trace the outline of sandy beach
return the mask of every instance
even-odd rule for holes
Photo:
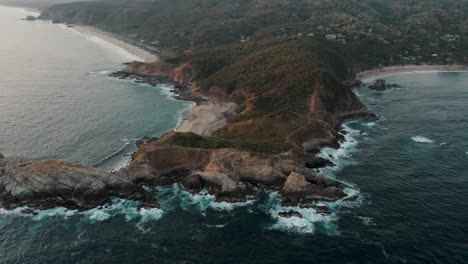
[[[377,68],[377,69],[366,71],[361,72],[357,74],[356,78],[362,80],[387,76],[389,75],[410,73],[429,72],[464,72],[468,71],[468,67],[461,65],[406,65],[404,66],[397,66]]]
[[[211,135],[216,130],[226,125],[225,117],[234,114],[237,107],[237,105],[233,103],[224,103],[213,101],[206,101],[187,110],[182,115],[182,120],[176,130],[180,132],[193,132],[205,136]],[[146,50],[122,40],[110,33],[105,32],[92,27],[74,25],[73,29],[83,34],[96,37],[123,49],[136,57],[141,58],[141,61],[150,62],[159,60],[159,57],[152,53]]]
[[[71,28],[85,35],[93,36],[105,41],[120,48],[121,48],[129,53],[134,55],[135,57],[139,58],[139,61],[147,62],[151,62],[159,60],[158,56],[140,47],[131,44],[123,40],[122,40],[110,33],[102,31],[90,26],[75,25]]]
[[[224,103],[213,101],[207,101],[195,106],[183,113],[183,119],[179,126],[177,127],[176,131],[181,132],[193,132],[200,135],[207,136],[212,134],[216,130],[223,127],[227,124],[225,117],[234,114],[237,107],[237,105],[233,103]]]

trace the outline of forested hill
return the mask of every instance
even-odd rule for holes
[[[302,149],[306,142],[319,142],[331,133],[338,117],[367,111],[344,81],[352,79],[357,71],[387,65],[418,64],[466,64],[468,60],[468,0],[460,0],[229,0],[105,0],[99,1],[56,5],[43,11],[41,17],[65,23],[90,25],[125,36],[134,40],[157,48],[171,51],[171,55],[159,63],[143,65],[140,70],[154,74],[165,74],[180,83],[194,83],[198,93],[222,101],[236,102],[239,106],[238,113],[229,118],[229,124],[217,132],[217,140],[241,140],[256,149],[255,144],[266,144],[279,144],[279,152],[291,143]]]
[[[284,39],[305,37],[321,40],[328,38],[352,55],[357,55],[360,62],[371,65],[383,64],[467,62],[468,2],[464,0],[296,0],[290,1],[278,0],[115,0],[57,5],[44,11],[43,16],[64,22],[94,25],[116,33],[122,33],[151,45],[180,50],[184,50],[191,47],[214,46],[272,38]]]

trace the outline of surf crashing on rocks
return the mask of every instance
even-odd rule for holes
[[[363,203],[363,198],[358,188],[353,184],[337,178],[336,174],[346,166],[353,164],[352,154],[358,150],[359,140],[363,140],[368,133],[351,127],[353,123],[360,123],[364,127],[371,128],[375,126],[375,122],[370,123],[361,121],[354,121],[342,125],[342,131],[339,133],[344,137],[340,143],[340,147],[336,149],[329,147],[323,148],[318,155],[319,157],[330,160],[334,165],[325,167],[318,170],[321,174],[339,181],[347,186],[342,190],[347,194],[347,197],[356,197],[352,200],[346,200],[346,198],[333,202],[318,202],[316,206],[325,206],[331,210],[329,214],[320,213],[316,208],[306,208],[282,206],[277,193],[271,193],[267,207],[270,214],[276,221],[269,229],[281,230],[288,232],[313,234],[318,230],[330,235],[340,235],[338,227],[335,223],[342,208],[349,208],[359,206]],[[283,212],[292,212],[290,211],[299,213],[301,217],[294,215],[290,217],[279,216]]]

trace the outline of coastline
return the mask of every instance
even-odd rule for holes
[[[128,42],[111,33],[103,31],[91,26],[73,25],[68,26],[74,30],[84,35],[95,37],[109,43],[122,49],[136,57],[138,61],[147,62],[151,62],[158,61],[160,58],[156,54],[145,49],[141,47]]]
[[[468,72],[468,67],[463,65],[459,65],[453,64],[455,65],[414,65],[394,66],[378,68],[370,70],[360,72],[356,74],[356,79],[361,80],[372,79],[391,75],[400,74],[420,73],[429,72]]]
[[[178,132],[192,132],[204,136],[209,136],[216,130],[221,128],[227,124],[226,117],[235,113],[237,106],[235,103],[220,102],[208,99],[208,100],[198,103],[182,112],[177,125],[174,130]],[[122,39],[114,34],[100,30],[94,27],[78,25],[73,25],[71,28],[82,34],[98,38],[122,49],[136,57],[140,58],[142,62],[156,62],[160,60],[160,57],[151,52]],[[181,99],[176,97],[176,100],[184,100],[183,95]],[[177,94],[176,90],[170,91]],[[154,85],[152,81],[147,82]],[[143,81],[146,80],[142,75]]]

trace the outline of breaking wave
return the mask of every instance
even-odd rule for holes
[[[422,136],[414,136],[410,138],[415,142],[418,143],[432,144],[434,141],[426,137]]]
[[[166,210],[173,210],[178,207],[182,208],[183,210],[201,213],[205,212],[209,209],[216,211],[231,211],[237,208],[243,207],[254,204],[256,200],[252,200],[245,202],[234,203],[220,202],[216,202],[214,196],[209,194],[207,190],[203,190],[197,193],[192,193],[184,191],[180,188],[178,184],[174,184],[170,187],[166,188],[158,188],[158,192],[157,197],[160,203],[162,208]]]
[[[319,169],[319,172],[329,177],[335,178],[335,173],[341,170],[345,166],[353,163],[352,158],[353,153],[357,151],[357,148],[359,144],[358,140],[367,135],[365,132],[360,130],[351,128],[350,123],[342,125],[342,132],[340,133],[345,139],[340,143],[340,147],[336,149],[331,147],[326,147],[321,150],[318,156],[329,160],[333,162],[336,166],[331,166]]]

